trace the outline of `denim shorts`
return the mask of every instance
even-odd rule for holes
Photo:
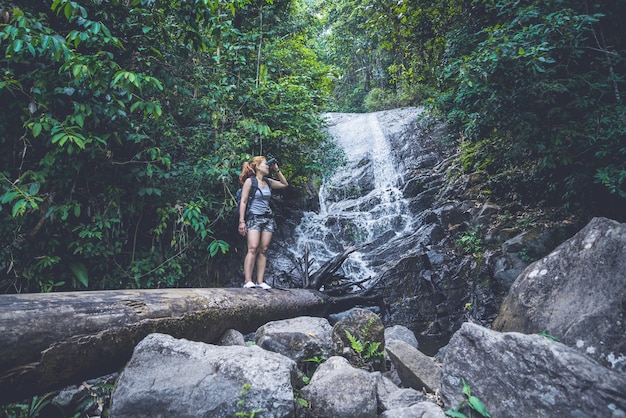
[[[251,215],[249,219],[246,222],[246,228],[249,230],[255,230],[271,232],[273,233],[275,229],[275,223],[274,218],[270,215]]]

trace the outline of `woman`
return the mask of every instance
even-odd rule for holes
[[[250,162],[244,162],[240,180],[242,187],[238,229],[240,234],[247,237],[247,251],[244,261],[244,288],[259,287],[265,289],[272,289],[264,281],[264,276],[267,260],[266,255],[275,227],[275,222],[270,207],[271,189],[282,189],[288,186],[288,182],[278,167],[277,163],[272,164],[272,168],[278,180],[269,178],[270,168],[265,157],[256,155]],[[254,198],[248,209],[249,196],[252,184],[251,176],[256,178],[258,185]],[[256,284],[252,282],[252,275],[256,264]],[[246,220],[246,212],[248,215]]]

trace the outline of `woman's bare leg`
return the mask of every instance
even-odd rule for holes
[[[267,259],[266,253],[270,245],[273,233],[266,231],[262,231],[260,238],[260,245],[257,252],[256,262],[257,274],[257,283],[260,284],[264,282],[264,275],[266,267]]]
[[[261,239],[261,232],[257,230],[247,230],[247,252],[244,261],[244,284],[249,282],[252,280],[252,276],[255,263],[255,260],[258,265],[258,252]]]

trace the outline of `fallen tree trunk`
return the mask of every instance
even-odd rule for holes
[[[210,343],[215,342],[226,329],[236,329],[243,333],[251,332],[268,321],[306,315],[323,317],[332,310],[332,299],[315,290],[295,289],[275,289],[268,291],[257,289],[160,289],[156,290],[123,290],[10,295],[0,295],[0,404],[12,402],[117,371],[129,360],[137,343],[150,333],[159,332],[186,339]]]

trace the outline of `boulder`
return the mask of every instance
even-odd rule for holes
[[[228,329],[230,330],[225,331],[218,341],[218,345],[224,346],[239,345],[246,345],[245,339],[242,333],[238,331],[233,329]]]
[[[528,266],[514,283],[502,305],[498,316],[493,324],[492,329],[505,332],[513,331],[525,333],[547,333],[567,345],[599,361],[605,365],[622,371],[626,371],[626,322],[624,306],[626,306],[626,225],[604,218],[594,218],[588,225],[545,257]]]
[[[387,403],[387,399],[395,392],[399,390],[400,381],[397,378],[397,382],[390,377],[389,373],[373,372],[370,374],[376,379],[376,383],[377,387],[376,389],[378,400],[378,404],[379,410],[384,410],[388,408]]]
[[[489,259],[489,263],[492,270],[494,279],[500,284],[502,288],[508,291],[511,287],[519,275],[523,273],[524,269],[528,266],[528,262],[523,261],[520,257],[518,253],[508,253],[499,251],[494,256]]]
[[[381,410],[392,410],[414,405],[420,402],[423,402],[427,400],[424,394],[411,388],[396,388],[396,390],[383,397],[379,395],[379,406]]]
[[[467,397],[463,393],[463,379],[469,385],[471,394],[480,400],[493,417],[517,416],[522,417],[626,417],[626,375],[609,369],[590,358],[565,345],[540,335],[529,335],[518,333],[501,333],[470,323],[464,323],[459,331],[455,333],[447,347],[443,367],[441,395],[447,409],[456,409]],[[467,412],[467,406],[461,410]]]
[[[404,407],[386,411],[379,415],[379,418],[445,418],[446,416],[440,407],[433,402],[423,401],[425,402],[420,402],[408,407]]]
[[[286,357],[257,347],[233,346],[224,347],[178,339],[162,334],[150,334],[137,345],[130,361],[122,373],[112,396],[111,417],[137,418],[152,417],[230,417],[254,412],[265,417],[292,417],[294,413],[293,383],[296,377],[296,363]]]
[[[434,359],[423,354],[418,350],[404,341],[396,340],[391,340],[387,342],[386,349],[387,353],[391,359],[397,371],[403,386],[410,387],[419,391],[425,390],[432,393],[439,389],[441,382],[441,367],[435,363]]]
[[[385,342],[392,340],[398,340],[403,341],[407,343],[417,349],[418,347],[418,343],[417,339],[412,331],[405,326],[401,325],[395,325],[391,327],[385,328],[384,333]]]
[[[332,328],[329,322],[324,318],[320,318],[303,316],[295,318],[269,322],[261,327],[256,331],[255,338],[256,344],[260,347],[264,349],[282,354],[288,357],[298,363],[305,359],[315,357],[328,356],[332,349]]]
[[[364,348],[380,342],[377,353],[383,353],[385,344],[384,333],[385,328],[382,321],[379,316],[366,309],[356,308],[349,311],[347,315],[341,319],[333,326],[332,333],[334,352],[347,358],[354,365],[360,367],[373,366],[374,368],[383,369],[384,365],[383,358],[375,358],[365,359],[362,353],[358,353],[354,348],[347,335],[346,331],[357,340]]]
[[[310,410],[308,411],[310,416],[341,418],[377,418],[376,378],[366,371],[355,368],[343,357],[334,356],[321,364],[311,379],[310,384],[301,389],[301,396],[308,402]]]

